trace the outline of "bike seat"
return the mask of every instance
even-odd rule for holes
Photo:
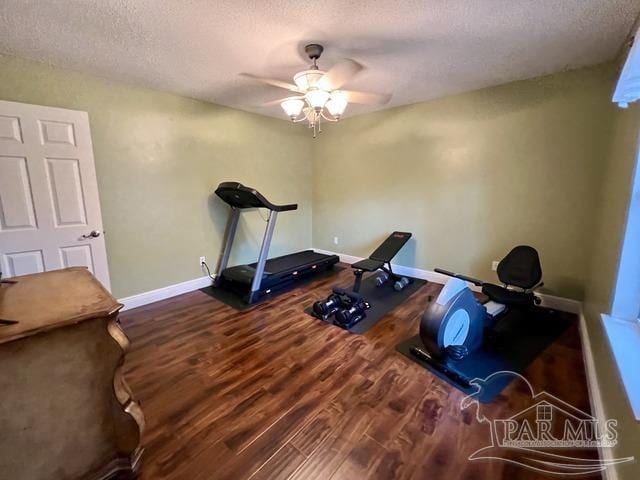
[[[532,293],[528,292],[522,292],[508,289],[498,285],[492,284],[484,284],[482,287],[482,292],[495,302],[509,306],[522,306],[533,305],[534,297]]]

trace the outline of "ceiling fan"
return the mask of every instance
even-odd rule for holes
[[[293,83],[277,79],[261,77],[245,73],[241,75],[270,85],[285,89],[298,94],[265,103],[261,106],[270,106],[279,104],[293,123],[306,122],[313,131],[313,136],[321,132],[321,125],[322,121],[336,122],[340,119],[349,103],[368,104],[385,104],[390,100],[391,95],[340,89],[364,68],[360,63],[350,59],[344,59],[326,71],[320,70],[317,65],[317,61],[320,57],[324,49],[322,45],[316,44],[310,44],[305,46],[305,52],[313,63],[308,69],[297,73],[293,78]]]

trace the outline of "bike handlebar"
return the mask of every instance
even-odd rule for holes
[[[485,282],[476,278],[460,274],[455,273],[450,271],[438,268],[435,268],[435,272],[446,275],[451,277],[458,278],[471,283],[477,286],[483,286]]]

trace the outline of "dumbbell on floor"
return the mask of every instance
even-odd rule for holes
[[[408,278],[406,277],[401,277],[401,278],[397,280],[394,284],[394,288],[396,291],[400,291],[404,289],[410,282]]]
[[[313,311],[316,316],[324,320],[331,316],[342,307],[341,297],[333,293],[328,296],[326,300],[322,300],[316,301],[313,305]]]
[[[389,275],[385,272],[378,274],[375,279],[375,283],[376,287],[380,287],[384,285],[389,279]]]

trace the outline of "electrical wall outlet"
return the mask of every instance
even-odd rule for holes
[[[202,267],[203,264],[206,263],[206,258],[205,256],[201,256],[200,258],[199,256],[199,265]]]
[[[500,261],[493,261],[491,267],[492,271],[497,271],[498,266],[499,262]]]
[[[334,236],[333,241],[334,244],[337,245],[339,244],[339,238],[336,236]]]

